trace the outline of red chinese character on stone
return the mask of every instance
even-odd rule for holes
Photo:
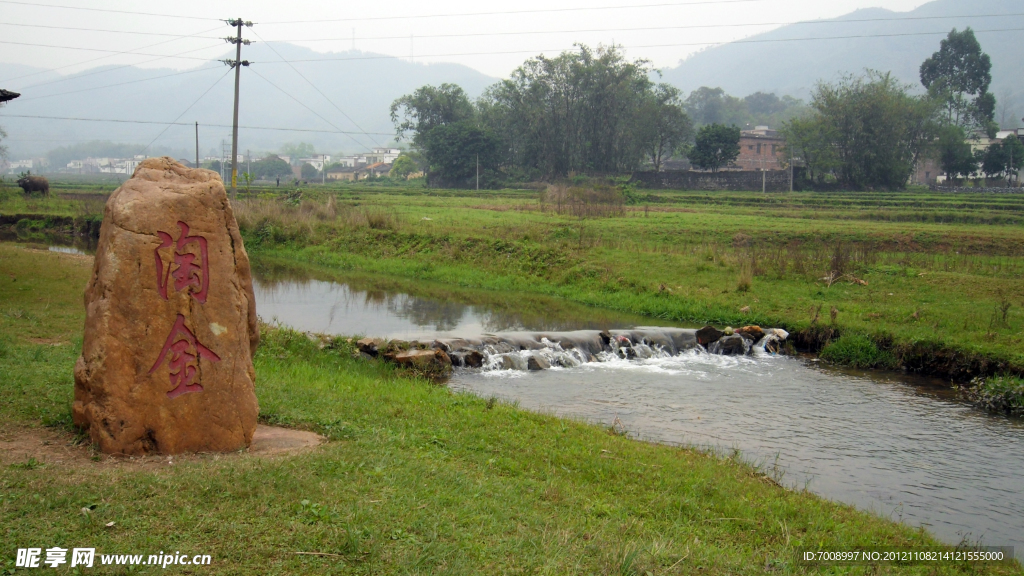
[[[209,269],[207,241],[203,236],[189,236],[189,226],[184,222],[177,222],[180,232],[177,242],[169,233],[161,231],[157,233],[162,240],[162,244],[155,249],[155,257],[158,288],[161,298],[168,299],[167,289],[170,280],[173,276],[175,290],[180,291],[188,286],[191,293],[201,304],[206,302],[209,284]],[[174,246],[174,261],[165,265],[160,253],[160,250]],[[198,250],[199,264],[195,262],[197,255],[192,249]]]
[[[198,370],[199,359],[204,358],[213,362],[220,362],[219,356],[198,342],[195,336],[185,325],[185,317],[179,313],[176,321],[157,360],[149,372],[151,375],[169,357],[168,364],[170,372],[170,384],[175,387],[166,394],[170,398],[174,398],[182,394],[202,391],[203,387],[197,383],[193,383]]]

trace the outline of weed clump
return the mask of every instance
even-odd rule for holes
[[[976,405],[988,411],[1017,416],[1024,416],[1024,379],[1007,375],[988,378],[975,378],[966,386],[960,389],[963,396]]]
[[[832,363],[857,368],[896,368],[897,360],[891,352],[880,350],[875,342],[863,335],[857,334],[846,334],[826,345],[820,355],[822,359]]]

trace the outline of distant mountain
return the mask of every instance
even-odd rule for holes
[[[823,23],[789,25],[748,39],[707,49],[683,60],[677,67],[663,70],[663,80],[689,92],[701,86],[720,87],[739,97],[761,90],[807,99],[818,79],[833,80],[846,73],[860,73],[866,68],[892,72],[899,79],[920,88],[918,71],[921,62],[937,50],[943,35],[952,29],[973,28],[984,51],[991,56],[993,81],[991,90],[998,100],[1010,105],[997,108],[997,119],[1019,126],[1024,106],[1024,16],[918,19],[911,18],[942,17],[972,15],[1024,14],[1024,4],[1019,0],[935,0],[909,12],[894,12],[879,8],[863,9]],[[807,37],[831,39],[786,42],[760,41]],[[905,36],[871,37],[885,34],[901,34]],[[943,32],[935,35],[918,35],[927,32]],[[862,21],[881,18],[887,21]],[[985,32],[1006,29],[1014,31]]]
[[[391,101],[425,84],[457,83],[473,97],[497,80],[460,64],[422,64],[363,52],[320,53],[292,44],[254,44],[243,49],[243,58],[254,63],[241,71],[240,125],[379,133],[370,136],[240,129],[240,149],[277,150],[284,142],[310,142],[320,152],[357,151],[392,142],[394,130],[388,115]],[[6,82],[2,87],[23,93],[0,111],[0,123],[8,133],[11,158],[42,154],[53,148],[88,140],[105,140],[138,144],[140,149],[157,137],[166,126],[155,124],[110,123],[14,118],[11,114],[163,122],[199,122],[200,150],[205,157],[211,150],[221,151],[221,141],[230,142],[230,128],[203,126],[207,124],[232,124],[233,75],[225,65],[214,61],[189,71],[105,67],[70,75],[60,82],[44,84],[62,78],[53,72]],[[191,126],[171,126],[153,145],[177,150],[195,150],[195,129]],[[24,66],[0,64],[0,81],[40,71]],[[280,60],[296,61],[292,67]]]

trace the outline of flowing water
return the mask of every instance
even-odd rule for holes
[[[619,423],[639,438],[729,452],[737,448],[746,460],[760,463],[781,474],[784,485],[802,488],[914,525],[925,526],[940,539],[955,544],[963,540],[1015,547],[1019,558],[1024,548],[1024,422],[985,414],[963,403],[942,383],[893,374],[835,370],[806,358],[776,356],[757,350],[753,356],[721,356],[689,350],[673,356],[653,345],[629,360],[609,353],[586,359],[547,341],[539,350],[513,351],[488,349],[483,369],[458,369],[450,383],[453,389],[520,402],[522,407],[606,424]],[[512,332],[627,328],[652,324],[652,320],[516,295],[485,298],[383,279],[339,282],[261,275],[258,267],[255,285],[259,315],[302,330],[348,335],[386,336],[401,339],[478,336],[486,332],[514,339]],[[544,355],[554,367],[543,371],[525,371],[528,355]]]

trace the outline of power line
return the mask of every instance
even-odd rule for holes
[[[147,146],[143,148],[140,154],[143,153],[171,127],[175,123],[204,97],[224,78],[231,72],[230,68],[224,75],[219,78],[181,113],[170,123],[168,123],[164,128]]]
[[[0,44],[6,44],[53,48],[86,51],[100,52],[119,53],[119,51],[115,50],[82,47],[55,45],[9,41],[0,40]],[[177,58],[208,61],[208,58],[163,55],[149,54],[136,52],[133,54],[143,56],[158,56],[164,58]]]
[[[43,4],[35,2],[29,2],[10,0],[0,0],[0,3],[5,4],[21,5],[35,7],[64,9],[99,12],[128,14],[146,16],[199,20],[221,21],[221,19],[215,18],[154,13],[141,12],[122,10],[94,8],[74,6]]]
[[[282,62],[288,63],[290,68],[304,80],[347,119],[360,131],[366,134],[366,132],[359,126],[357,122],[346,113],[294,66],[290,63],[272,46],[267,44],[270,49],[279,57]],[[381,147],[380,142],[370,136],[371,141]],[[262,42],[266,43],[258,33],[254,31],[253,32]]]
[[[33,84],[30,87],[34,89],[39,87],[67,81],[76,80],[86,77],[95,75],[138,66],[170,58],[175,58],[181,55],[197,51],[210,49],[217,46],[223,45],[221,44],[211,46],[207,46],[178,53],[173,55],[163,56],[140,62],[118,66],[111,68],[106,68],[87,73],[79,74],[41,83]]]
[[[251,70],[254,74],[302,106],[332,127],[340,133],[345,134],[350,139],[358,145],[363,146],[363,143],[358,141],[352,136],[344,132],[339,128],[323,116],[275,84],[255,70]]]
[[[74,117],[9,114],[3,114],[2,117],[13,118],[43,119],[54,120],[77,121],[111,123],[142,124],[153,124],[166,125],[168,122],[137,120],[85,118]],[[254,126],[239,125],[239,128],[254,130],[289,131],[334,134],[371,134],[385,136],[393,135],[393,133],[365,132],[359,132],[332,130]],[[204,123],[203,126],[223,128],[232,128],[231,124],[222,124]],[[169,124],[184,126],[193,126],[192,122],[175,122]]]
[[[137,50],[142,50],[148,48],[173,42],[180,38],[174,38],[130,50],[82,61],[72,64],[65,65],[55,68],[32,73],[3,80],[4,83],[49,72],[55,72],[66,68],[78,66],[92,62],[105,59],[124,54],[135,54]],[[201,31],[192,36],[196,36],[219,29],[219,25],[217,28]],[[191,36],[184,36],[181,38],[187,38]]]
[[[614,28],[537,31],[481,32],[453,34],[418,34],[416,38],[457,38],[462,37],[532,35],[549,34],[624,32],[666,30],[732,28],[743,27],[834,24],[877,22],[895,22],[919,20],[1012,17],[1024,16],[1024,12],[1012,14],[1001,14],[950,16],[938,16],[895,18],[884,18],[782,22],[734,23],[717,24],[643,27],[637,28]],[[339,38],[320,38],[280,39],[262,40],[266,42],[306,42],[329,41],[348,41],[351,37]],[[361,37],[360,40],[395,40],[408,39],[407,35],[399,36],[379,36]]]
[[[855,35],[794,38],[772,39],[756,39],[715,42],[703,42],[633,45],[625,46],[620,43],[616,43],[616,47],[633,48],[653,48],[724,45],[733,44],[787,42],[841,40],[845,39],[945,35],[948,31],[933,32]],[[554,52],[560,52],[571,50],[571,48],[541,49],[483,52],[468,52],[419,55],[428,58],[463,56],[488,56],[495,55]],[[308,59],[289,60],[284,63],[315,62],[344,61],[386,59],[399,59],[399,56],[387,55],[370,56]],[[973,30],[977,33],[1004,32],[1024,31],[1024,28],[1008,28],[1004,29]],[[281,62],[267,61],[260,64],[277,64]]]
[[[458,13],[423,15],[395,16],[365,17],[332,19],[301,20],[268,22],[260,22],[261,25],[307,24],[312,23],[388,20],[462,17],[546,13],[607,10],[689,6],[696,5],[721,5],[743,3],[765,2],[770,0],[699,0],[692,2],[679,2],[633,5],[600,6],[520,10]]]
[[[192,35],[185,35],[149,32],[89,28],[31,24],[4,22],[0,22],[0,26],[9,26],[39,28],[65,30],[125,34],[149,36],[161,36],[177,38],[184,38],[193,37],[213,39],[220,39],[212,36],[207,37],[203,37]]]
[[[107,85],[53,94],[42,95],[29,98],[23,98],[22,101],[30,101],[73,94],[88,91],[97,90],[114,87],[172,77],[217,69],[220,67],[208,67],[206,68],[200,68],[159,76],[130,81]]]

